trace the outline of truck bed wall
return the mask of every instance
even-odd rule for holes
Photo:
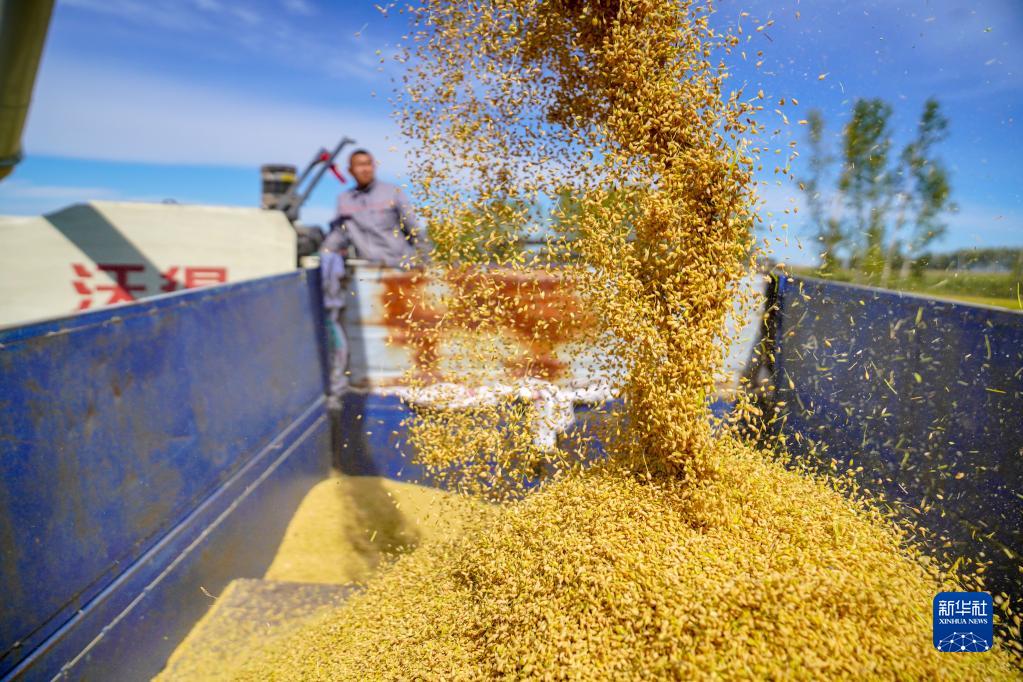
[[[772,331],[775,354],[773,372],[781,431],[791,436],[789,443],[794,452],[813,453],[827,469],[833,457],[841,468],[863,466],[859,479],[867,489],[884,495],[895,510],[927,527],[934,535],[924,539],[937,552],[947,539],[952,556],[993,561],[986,575],[989,591],[1023,595],[1023,576],[1018,569],[1023,535],[1023,313],[813,279],[783,277],[778,282]]]
[[[0,605],[0,676],[48,679],[62,671],[74,679],[144,679],[158,671],[166,657],[231,577],[261,576],[303,492],[328,472],[329,432],[324,404],[325,359],[318,271],[299,271],[242,283],[183,292],[121,307],[0,331]]]

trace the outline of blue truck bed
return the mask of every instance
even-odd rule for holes
[[[318,272],[303,271],[213,288],[187,291],[119,307],[0,331],[0,679],[147,679],[161,670],[168,656],[231,579],[262,577],[300,499],[334,464],[348,473],[415,479],[422,474],[405,459],[399,426],[410,411],[396,397],[367,391],[351,393],[332,437],[325,401],[326,356]],[[930,496],[931,505],[922,518],[963,552],[989,551],[991,586],[1019,598],[1023,472],[1023,314],[807,279],[781,278],[771,292],[762,366],[775,390],[765,397],[778,429],[798,449],[813,440],[829,456],[865,465],[862,482],[908,510]]]

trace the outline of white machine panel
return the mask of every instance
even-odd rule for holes
[[[281,212],[251,208],[123,202],[88,202],[39,217],[0,217],[0,325],[7,326],[121,303],[198,286],[239,281],[294,270],[296,261],[296,232]]]

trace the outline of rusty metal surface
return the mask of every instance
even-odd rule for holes
[[[349,282],[350,296],[344,319],[351,346],[352,385],[363,387],[399,386],[409,370],[418,376],[441,380],[457,375],[451,365],[468,355],[458,346],[467,342],[459,333],[470,332],[480,342],[507,349],[504,358],[491,374],[492,380],[543,379],[565,385],[586,383],[592,359],[582,341],[594,323],[566,282],[551,273],[492,270],[451,271],[441,281],[422,273],[353,263]],[[476,315],[489,321],[488,329],[479,329]],[[449,306],[452,300],[458,301],[458,310]]]
[[[10,670],[55,632],[65,630],[109,593],[127,571],[259,456],[273,462],[267,447],[288,449],[280,434],[293,432],[300,417],[323,408],[324,358],[318,272],[299,271],[250,282],[182,293],[126,306],[0,331],[0,635],[0,675]],[[326,416],[318,421],[318,449],[306,446],[306,457],[326,462]],[[107,622],[94,622],[97,634]]]

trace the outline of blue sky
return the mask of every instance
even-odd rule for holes
[[[250,205],[258,203],[258,166],[266,162],[305,163],[315,150],[348,135],[378,153],[383,177],[400,182],[405,176],[402,148],[387,102],[397,67],[389,58],[407,26],[395,8],[385,17],[372,3],[295,0],[57,0],[25,137],[26,160],[0,188],[0,213],[32,215],[91,198]],[[742,21],[748,35],[747,62],[734,65],[734,82],[777,97],[798,98],[800,105],[785,112],[793,124],[783,134],[801,140],[803,131],[795,124],[812,106],[823,110],[831,133],[837,135],[856,97],[883,97],[893,105],[897,144],[909,137],[925,98],[936,95],[951,120],[951,135],[940,151],[951,169],[959,214],[949,217],[950,232],[940,247],[1023,245],[1023,166],[1018,159],[1023,143],[1019,110],[1023,97],[1023,3],[1019,0],[813,0],[782,2],[724,0],[718,21],[724,22],[749,13]],[[789,246],[781,245],[778,254],[811,261],[813,249],[795,250],[796,236],[807,242],[801,220],[779,213],[798,194],[789,184],[771,185],[764,192],[767,208],[789,223]],[[303,216],[308,223],[327,222],[339,184],[327,176]],[[763,66],[754,69],[755,51],[764,50]],[[776,23],[758,33],[755,29],[770,19]],[[767,160],[766,180],[775,163]]]

